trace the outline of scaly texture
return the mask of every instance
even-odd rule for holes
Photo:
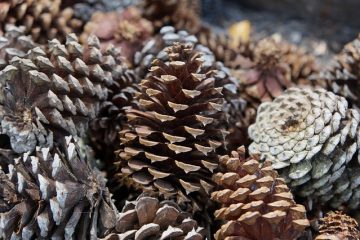
[[[306,197],[323,203],[328,202],[335,208],[339,208],[343,204],[355,209],[360,205],[360,171],[357,152],[359,144],[360,134],[359,123],[360,117],[358,111],[348,108],[347,100],[323,89],[313,90],[291,88],[272,102],[261,104],[257,113],[256,122],[249,127],[249,134],[253,142],[249,148],[251,154],[259,153],[265,158],[273,162],[273,166],[286,180],[293,192],[302,197]]]
[[[54,147],[53,149],[37,147],[34,154],[26,153],[18,157],[9,159],[1,164],[7,167],[0,170],[0,182],[1,186],[0,195],[0,234],[3,239],[95,239],[109,233],[115,226],[117,212],[110,198],[110,194],[105,186],[105,180],[99,172],[91,169],[87,160],[82,155],[78,146],[72,137],[66,137],[64,141],[64,147]],[[0,158],[2,162],[6,158]]]
[[[38,47],[31,50],[25,58],[14,57],[11,62],[0,74],[0,79],[6,81],[5,98],[1,108],[2,117],[1,121],[2,133],[9,135],[13,149],[18,153],[34,150],[35,146],[52,146],[53,134],[62,136],[70,134],[84,136],[87,130],[88,122],[95,117],[99,110],[100,100],[106,100],[108,91],[107,86],[111,86],[115,80],[121,77],[122,70],[115,49],[110,48],[102,55],[98,39],[93,36],[89,38],[88,46],[84,47],[78,43],[77,38],[72,34],[68,36],[65,46],[61,44],[56,40],[51,40],[45,50]]]
[[[120,240],[125,239],[148,240],[164,240],[168,239],[187,240],[201,240],[206,238],[203,234],[204,229],[198,226],[198,223],[192,219],[190,214],[181,211],[179,206],[174,201],[160,201],[156,198],[144,195],[140,195],[135,201],[127,202],[126,203],[118,217],[114,233],[107,236],[104,240]]]
[[[215,212],[215,218],[226,221],[221,227],[215,235],[215,239],[220,240],[241,239],[264,240],[282,239],[283,240],[296,239],[304,232],[305,228],[309,226],[309,222],[306,217],[306,209],[301,205],[296,204],[290,191],[286,185],[284,179],[278,177],[277,172],[271,168],[271,161],[266,161],[262,164],[259,163],[258,157],[254,156],[247,158],[245,156],[245,148],[241,147],[229,155],[222,156],[220,160],[220,165],[222,172],[214,175],[214,179],[220,189],[212,193],[212,199],[221,203],[221,208]]]
[[[222,151],[227,133],[224,128],[226,124],[226,115],[222,108],[224,100],[222,96],[223,86],[216,86],[216,71],[205,72],[201,70],[202,63],[201,52],[194,50],[192,45],[176,43],[166,50],[170,62],[164,62],[159,59],[155,60],[149,76],[141,82],[141,91],[138,98],[140,107],[131,109],[126,113],[131,128],[121,131],[121,149],[119,153],[120,159],[121,172],[128,175],[143,186],[145,190],[158,192],[167,198],[176,197],[179,203],[191,201],[194,210],[202,209],[204,205],[208,200],[208,195],[213,187],[211,175],[218,165],[218,153]]]
[[[153,34],[153,28],[152,23],[141,16],[140,10],[134,7],[130,7],[121,12],[106,12],[108,13],[98,12],[93,15],[90,22],[85,25],[83,33],[80,38],[83,42],[92,33],[100,39],[101,45],[105,46],[110,43],[121,50],[122,55],[127,59],[129,63],[133,64],[133,59],[136,52],[141,50],[145,43]]]
[[[328,89],[346,98],[353,107],[359,109],[360,107],[360,83],[359,85],[360,77],[360,34],[356,39],[346,45],[345,46],[339,55],[338,54],[331,64],[319,74],[318,78],[326,80],[328,85]]]
[[[146,0],[142,2],[143,12],[143,16],[152,22],[157,29],[161,28],[168,25],[174,26],[178,30],[185,30],[192,33],[197,33],[201,28],[201,23],[199,15],[200,9],[200,0],[171,0],[167,1],[159,0]]]
[[[78,32],[82,26],[82,22],[80,20],[73,17],[73,10],[70,8],[60,10],[61,0],[5,0],[0,3],[0,29],[4,30],[5,26],[9,23],[18,26],[22,25],[25,26],[26,33],[30,33],[32,36],[34,41],[38,42],[45,43],[50,39],[56,38],[61,41],[65,39],[66,34],[73,32]]]
[[[346,240],[350,239],[355,240],[360,240],[360,232],[358,228],[358,224],[356,220],[340,212],[330,212],[327,216],[320,220],[320,225],[319,230],[320,234],[314,240],[328,240],[332,239],[337,240]]]

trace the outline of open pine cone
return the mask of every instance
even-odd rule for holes
[[[215,239],[219,240],[242,239],[263,240],[284,239],[282,240],[297,239],[309,225],[309,221],[306,218],[306,209],[301,205],[296,204],[290,191],[286,185],[284,179],[278,177],[276,171],[271,168],[271,161],[266,161],[261,164],[256,156],[245,158],[245,147],[240,147],[229,156],[227,155],[220,158],[220,167],[223,172],[214,175],[214,180],[219,185],[220,190],[213,192],[211,198],[221,204],[221,208],[215,212],[215,217],[226,222],[215,235]]]
[[[360,205],[360,170],[357,153],[360,136],[359,122],[360,118],[358,111],[348,108],[347,100],[323,89],[313,90],[291,88],[273,101],[261,104],[257,113],[256,122],[249,127],[249,134],[253,142],[249,148],[251,154],[259,153],[265,158],[272,161],[274,167],[286,180],[293,192],[302,197],[306,197],[323,203],[329,202],[334,209],[346,205],[353,210]]]
[[[168,239],[189,240],[200,240],[205,239],[204,235],[204,229],[198,226],[198,223],[192,219],[190,214],[181,211],[179,206],[175,202],[166,200],[160,201],[156,198],[144,195],[140,195],[135,201],[127,202],[123,208],[117,219],[115,233],[109,235],[103,240],[119,240],[126,239],[149,240],[164,240]]]
[[[105,186],[105,180],[99,172],[91,169],[87,160],[80,152],[79,147],[72,137],[65,137],[64,145],[53,149],[37,147],[33,154],[25,153],[18,157],[5,160],[6,154],[0,158],[3,167],[0,171],[0,182],[1,186],[0,195],[1,202],[0,215],[0,230],[1,238],[8,239],[96,239],[109,233],[115,226],[117,212],[110,198],[110,194]]]
[[[194,50],[192,45],[176,43],[166,50],[170,60],[166,62],[155,60],[149,75],[141,84],[141,91],[138,98],[141,107],[128,110],[127,117],[131,128],[121,131],[121,150],[119,151],[121,172],[128,175],[138,183],[143,185],[145,190],[155,191],[167,198],[175,196],[180,203],[189,201],[194,198],[192,202],[194,210],[202,209],[205,205],[199,205],[199,202],[207,202],[208,195],[213,187],[211,179],[212,172],[218,167],[218,153],[224,149],[224,143],[227,133],[224,128],[226,124],[226,115],[223,108],[222,86],[215,86],[216,71],[203,72],[201,68],[202,64],[201,53]]]
[[[356,220],[340,212],[330,212],[327,216],[320,220],[320,225],[319,230],[320,234],[314,240],[333,240],[331,239],[338,240],[360,240],[360,232],[358,228],[358,224]]]
[[[65,39],[66,34],[73,32],[77,32],[82,28],[82,22],[78,19],[74,19],[73,12],[72,8],[60,9],[61,0],[36,0],[38,1],[30,0],[5,0],[0,2],[0,29],[4,30],[7,23],[14,24],[18,26],[22,25],[26,27],[26,33],[30,33],[32,36],[34,41],[38,42],[45,43],[50,39],[56,38],[61,41]]]
[[[31,50],[27,56],[23,58],[15,57],[7,67],[1,72],[0,77],[7,81],[5,91],[5,99],[1,106],[2,117],[1,122],[2,132],[10,137],[13,149],[17,152],[32,151],[36,145],[45,146],[52,146],[53,134],[62,136],[67,134],[85,136],[88,122],[96,116],[99,110],[99,102],[107,99],[108,87],[121,77],[123,70],[119,62],[116,50],[110,46],[103,55],[99,49],[100,45],[97,38],[93,36],[89,38],[88,46],[84,47],[78,43],[77,38],[72,34],[67,37],[66,45],[62,45],[55,39],[49,42],[48,46],[44,49],[37,47]]]

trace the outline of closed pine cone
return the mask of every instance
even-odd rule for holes
[[[215,235],[215,239],[220,240],[240,239],[263,240],[267,240],[280,239],[284,240],[295,239],[302,234],[305,228],[309,226],[309,222],[306,218],[306,209],[301,205],[296,204],[290,191],[286,185],[284,179],[278,177],[277,172],[271,168],[270,160],[260,164],[258,157],[254,156],[247,158],[245,156],[245,148],[241,147],[229,154],[220,158],[220,167],[223,173],[218,173],[214,175],[214,179],[221,190],[213,192],[211,198],[221,204],[221,208],[215,212],[215,218],[227,221],[221,227]]]
[[[170,62],[155,60],[148,77],[142,81],[138,100],[141,106],[127,111],[127,117],[131,128],[123,130],[120,134],[122,144],[119,152],[121,172],[128,175],[138,183],[143,185],[145,190],[154,191],[168,198],[176,197],[179,203],[192,201],[193,206],[195,211],[204,207],[198,202],[207,202],[208,195],[213,187],[210,174],[217,168],[219,154],[224,148],[224,143],[227,133],[224,128],[226,124],[226,115],[223,108],[222,86],[215,87],[214,71],[205,72],[201,71],[202,60],[200,52],[194,50],[192,45],[177,43],[165,50],[169,56]]]
[[[91,169],[86,158],[82,157],[78,146],[72,137],[65,137],[63,145],[52,149],[37,147],[33,154],[25,153],[15,158],[8,158],[5,163],[4,157],[0,158],[3,167],[0,171],[0,182],[1,186],[0,195],[1,202],[0,215],[0,231],[2,239],[96,239],[109,233],[115,226],[117,212],[110,198],[110,194],[105,186],[105,180],[99,172]]]
[[[358,224],[355,219],[351,218],[351,217],[346,215],[341,212],[335,211],[337,212],[331,212],[327,214],[327,216],[320,220],[320,225],[319,230],[320,234],[314,239],[316,240],[360,240],[360,232],[358,228]]]
[[[78,32],[82,26],[82,22],[80,20],[73,17],[73,12],[72,8],[60,9],[61,0],[5,0],[0,3],[0,29],[4,29],[7,23],[13,24],[18,26],[22,25],[26,27],[26,33],[30,33],[32,36],[34,41],[38,42],[45,43],[50,39],[56,38],[61,41],[65,39],[66,34],[73,32]]]
[[[120,240],[124,239],[147,240],[165,240],[169,239],[186,240],[201,240],[206,238],[203,234],[204,229],[198,226],[198,223],[192,219],[190,214],[181,211],[179,206],[174,201],[161,201],[156,198],[144,195],[140,195],[135,201],[127,202],[118,216],[115,231],[102,240]]]
[[[272,161],[274,168],[280,172],[281,176],[285,178],[290,187],[296,195],[309,198],[322,204],[328,202],[334,208],[339,208],[344,205],[352,209],[357,208],[360,204],[360,169],[358,161],[358,154],[354,154],[358,151],[360,135],[359,123],[360,117],[358,111],[348,108],[347,102],[344,98],[322,89],[314,90],[291,88],[273,101],[261,104],[257,113],[256,122],[249,127],[249,135],[253,142],[249,148],[251,154],[259,153],[265,158]]]
[[[99,49],[100,45],[97,37],[90,37],[88,46],[84,47],[79,44],[75,35],[68,35],[66,44],[62,45],[55,39],[50,41],[45,50],[38,47],[31,50],[27,56],[23,58],[15,57],[7,67],[1,72],[0,77],[8,81],[5,90],[5,99],[1,106],[2,116],[1,122],[2,132],[10,137],[12,147],[17,152],[32,151],[36,145],[51,146],[54,134],[62,136],[70,134],[84,136],[87,130],[88,122],[96,116],[99,110],[100,100],[106,100],[108,91],[107,87],[120,77],[123,70],[118,61],[117,54],[114,48],[109,48],[103,55]]]

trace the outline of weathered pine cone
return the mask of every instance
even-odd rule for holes
[[[219,154],[224,148],[224,143],[227,133],[224,128],[226,124],[226,115],[223,109],[223,100],[222,93],[223,87],[215,85],[215,71],[201,72],[202,61],[200,52],[194,50],[192,45],[176,43],[167,49],[170,61],[166,62],[155,60],[148,77],[142,81],[138,100],[141,107],[128,110],[127,116],[130,129],[125,129],[120,133],[122,145],[119,152],[121,172],[127,175],[143,186],[145,190],[156,192],[168,198],[176,197],[179,203],[184,203],[192,201],[194,211],[204,208],[199,202],[207,202],[208,195],[213,187],[211,179],[212,172],[217,168]]]
[[[341,52],[333,61],[328,68],[324,69],[317,77],[323,79],[327,81],[328,89],[344,97],[348,100],[352,107],[359,109],[360,107],[360,87],[359,83],[360,77],[360,34],[356,39],[346,45]]]
[[[105,186],[105,180],[99,172],[91,169],[86,158],[83,158],[76,143],[72,137],[66,137],[64,141],[64,147],[54,147],[53,149],[37,147],[33,154],[25,153],[15,158],[10,158],[1,163],[3,167],[0,171],[0,182],[1,186],[0,195],[0,237],[6,239],[96,239],[109,233],[115,226],[117,212],[110,198],[110,194]],[[6,154],[0,160],[4,161]]]
[[[257,113],[256,122],[249,127],[249,135],[253,142],[249,148],[250,154],[260,153],[265,158],[272,161],[274,167],[286,180],[290,187],[296,195],[324,203],[329,202],[332,207],[338,208],[345,204],[350,208],[357,208],[360,204],[360,169],[356,153],[358,149],[360,136],[359,124],[360,116],[357,110],[349,109],[345,99],[323,89],[313,90],[291,88],[273,101],[261,104]]]
[[[56,38],[61,41],[65,39],[66,34],[73,32],[77,32],[82,28],[82,23],[79,19],[75,19],[73,15],[74,11],[70,8],[62,9],[60,8],[61,0],[5,0],[0,3],[0,29],[4,30],[5,26],[10,23],[18,26],[23,25],[26,29],[26,33],[30,33],[32,36],[34,41],[38,42],[45,43],[50,39]]]
[[[145,0],[142,4],[143,12],[143,16],[154,24],[155,28],[159,29],[165,26],[169,25],[173,26],[178,30],[185,30],[192,33],[196,33],[201,29],[200,10],[200,0],[171,0],[167,1],[159,0]]]
[[[116,47],[121,49],[122,56],[126,57],[129,63],[133,64],[134,60],[134,56],[136,52],[141,50],[146,42],[153,34],[153,27],[151,22],[142,17],[139,9],[134,7],[130,7],[121,12],[98,12],[94,14],[89,22],[85,25],[84,30],[80,38],[84,43],[90,34],[93,34],[99,38],[102,46],[106,46],[110,43]]]
[[[358,224],[356,220],[340,212],[330,212],[327,216],[320,220],[320,225],[319,230],[320,234],[314,240],[333,240],[331,239],[338,240],[360,240],[360,232],[358,228]]]
[[[84,47],[79,44],[74,34],[67,36],[67,41],[65,45],[60,44],[56,39],[50,41],[45,50],[38,47],[31,50],[25,58],[14,57],[11,62],[0,74],[7,87],[3,89],[5,97],[0,109],[2,114],[1,124],[2,132],[10,137],[13,149],[17,152],[31,151],[37,146],[52,146],[53,135],[74,135],[85,136],[89,120],[93,119],[99,111],[99,101],[106,100],[108,91],[107,86],[111,86],[115,80],[119,79],[123,70],[118,61],[116,49],[109,47],[105,54],[101,54],[99,40],[93,36],[89,38],[88,46]]]
[[[189,240],[200,240],[205,239],[204,233],[204,229],[198,226],[198,223],[192,219],[190,214],[181,211],[180,207],[175,202],[166,200],[160,201],[156,198],[144,195],[140,195],[135,201],[127,202],[123,208],[117,219],[115,233],[109,235],[103,240],[121,240],[125,239],[148,240],[164,240],[168,239]]]
[[[221,204],[221,208],[215,212],[215,218],[226,221],[221,227],[215,235],[215,239],[219,240],[242,239],[263,240],[284,239],[297,239],[310,224],[306,217],[306,209],[301,205],[296,204],[290,191],[286,185],[284,179],[278,177],[277,172],[271,168],[270,160],[260,164],[258,157],[254,156],[247,158],[245,156],[245,147],[240,147],[230,155],[226,155],[220,158],[220,167],[223,172],[216,173],[213,178],[221,190],[213,192],[211,198]]]

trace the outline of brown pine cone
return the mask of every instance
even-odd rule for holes
[[[339,55],[338,54],[329,67],[326,68],[315,78],[327,80],[328,90],[329,90],[346,98],[352,107],[359,109],[360,107],[360,86],[359,82],[360,78],[360,34],[356,39],[346,45],[345,46]]]
[[[0,29],[4,30],[6,24],[10,23],[18,26],[22,25],[26,27],[25,32],[31,34],[34,41],[42,43],[47,43],[48,40],[55,38],[61,41],[65,40],[66,33],[77,32],[82,28],[82,23],[80,20],[73,17],[73,10],[70,8],[60,10],[61,0],[5,0],[0,3]]]
[[[155,60],[148,77],[142,81],[138,99],[140,107],[127,110],[127,116],[130,128],[120,132],[122,144],[119,152],[121,172],[127,175],[143,186],[145,190],[156,192],[168,198],[176,197],[179,203],[192,201],[194,210],[201,209],[205,206],[198,203],[207,203],[209,193],[213,187],[211,179],[212,172],[217,168],[218,154],[224,150],[224,143],[227,133],[224,128],[226,124],[226,115],[223,108],[222,86],[215,87],[216,71],[205,72],[201,70],[202,63],[201,52],[195,51],[192,45],[176,43],[166,50],[170,60],[169,62],[164,62],[159,59]]]
[[[123,70],[118,59],[118,53],[111,47],[102,55],[98,39],[93,36],[89,38],[88,46],[84,47],[79,44],[75,35],[71,34],[67,38],[66,44],[62,45],[55,39],[50,41],[45,50],[38,47],[31,50],[25,58],[14,57],[11,62],[1,73],[0,78],[7,80],[5,91],[5,98],[1,107],[2,117],[1,122],[2,132],[10,137],[12,148],[18,153],[34,150],[35,146],[52,146],[53,136],[76,135],[85,136],[89,120],[94,119],[98,112],[100,101],[106,100],[109,86],[116,80],[122,77]]]
[[[145,0],[142,4],[143,12],[143,16],[154,24],[154,27],[158,30],[163,27],[168,25],[173,26],[178,30],[185,30],[192,33],[197,33],[201,28],[201,22],[199,14],[200,8],[200,0],[171,0],[167,1],[159,0]]]
[[[0,171],[0,183],[1,187],[0,194],[0,231],[2,239],[96,239],[110,233],[115,226],[117,212],[110,198],[110,194],[105,185],[105,180],[98,171],[91,169],[87,160],[80,152],[79,147],[72,137],[66,137],[62,146],[51,149],[38,147],[33,154],[26,153],[15,158],[10,158],[5,162],[4,155],[0,160],[3,167]]]
[[[140,195],[135,201],[127,202],[119,215],[117,220],[115,233],[109,235],[102,240],[120,240],[125,239],[148,240],[164,240],[168,239],[187,240],[200,240],[205,239],[204,233],[204,229],[198,226],[198,223],[192,219],[190,214],[181,211],[179,206],[174,201],[160,201],[156,198],[144,195]]]
[[[153,28],[152,23],[141,16],[140,10],[134,7],[130,7],[121,12],[106,12],[108,13],[98,12],[93,15],[90,22],[85,25],[84,32],[81,36],[81,40],[86,40],[90,34],[96,35],[100,40],[102,46],[106,46],[110,43],[116,47],[121,49],[122,55],[133,65],[133,59],[136,52],[141,50],[145,43],[153,34]]]
[[[220,158],[220,167],[223,173],[218,173],[214,175],[214,180],[220,188],[220,190],[213,192],[211,198],[221,204],[221,208],[215,212],[215,217],[226,222],[215,235],[215,239],[220,240],[240,239],[263,240],[284,239],[282,240],[295,239],[302,234],[305,228],[309,226],[309,222],[306,218],[306,209],[301,205],[296,204],[290,191],[286,185],[284,179],[278,177],[277,172],[271,168],[270,160],[260,164],[258,157],[254,156],[247,158],[245,156],[245,147],[240,147],[229,156],[227,155]]]
[[[358,224],[356,220],[346,215],[341,212],[335,211],[337,212],[330,212],[327,216],[320,220],[320,225],[319,230],[320,234],[314,239],[316,240],[360,240],[360,232],[358,228]]]

